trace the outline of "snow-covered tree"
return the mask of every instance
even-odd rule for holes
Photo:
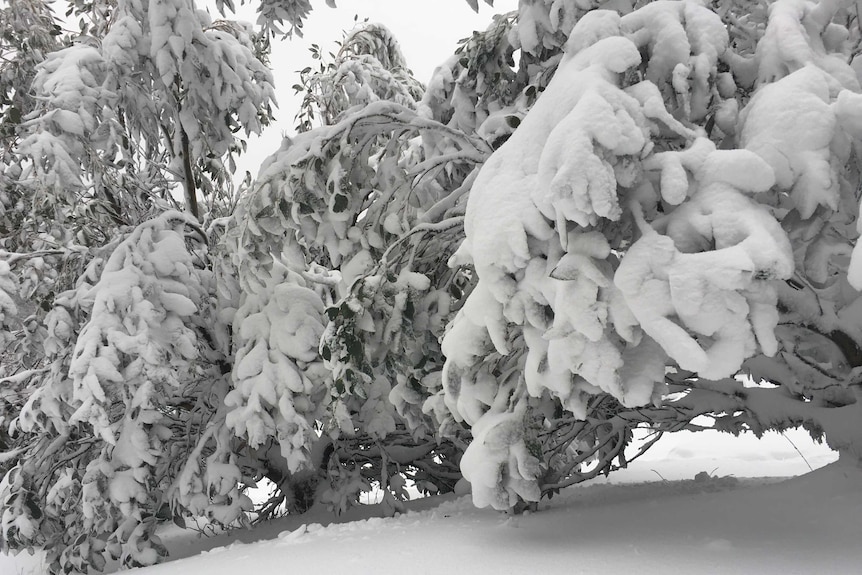
[[[331,54],[332,61],[327,63],[319,45],[313,44],[311,50],[313,59],[318,60],[318,68],[306,67],[300,73],[300,83],[293,87],[298,92],[305,92],[300,111],[297,115],[299,131],[306,131],[312,128],[319,119],[320,124],[331,125],[351,110],[358,109],[375,101],[385,100],[413,108],[424,92],[424,87],[412,75],[402,54],[397,41],[388,29],[378,24],[362,24],[345,35],[337,54]]]
[[[463,41],[424,87],[412,76],[396,41],[383,25],[365,24],[346,34],[339,49],[300,73],[299,134],[285,139],[241,197],[230,196],[231,155],[242,147],[234,132],[256,131],[269,120],[272,89],[263,54],[272,33],[299,33],[311,5],[306,1],[260,2],[261,34],[244,25],[211,20],[186,0],[119,1],[116,5],[73,2],[73,11],[93,11],[74,43],[39,2],[17,2],[1,21],[19,31],[29,17],[37,52],[18,51],[0,64],[4,112],[0,276],[0,402],[2,549],[47,548],[53,571],[99,569],[108,556],[130,565],[155,563],[164,551],[155,533],[156,519],[204,516],[224,526],[322,505],[340,512],[375,482],[391,512],[399,509],[407,479],[427,493],[451,490],[464,473],[476,504],[517,510],[574,483],[625,466],[667,432],[709,426],[734,433],[804,427],[850,460],[862,460],[862,252],[859,247],[862,122],[858,13],[850,0],[656,0],[528,0]],[[253,514],[244,489],[265,478],[276,487]],[[629,449],[637,426],[654,431],[645,443]]]
[[[212,205],[230,187],[233,155],[242,148],[234,132],[258,133],[269,120],[272,97],[271,74],[261,61],[254,31],[241,23],[213,19],[188,0],[168,0],[144,3],[120,0],[115,8],[95,9],[87,2],[76,9],[88,12],[93,24],[82,23],[86,35],[67,48],[48,54],[37,73],[32,88],[43,102],[30,116],[24,118],[21,152],[33,158],[32,178],[49,198],[64,194],[70,204],[81,194],[92,195],[117,222],[128,223],[127,214],[137,208],[131,215],[146,217],[151,201],[172,202],[172,187],[182,185],[186,209],[198,218],[205,211],[198,207],[199,194]]]
[[[306,466],[329,465],[329,485],[320,484],[320,498],[340,509],[368,482],[401,485],[399,469],[429,490],[450,490],[457,479],[458,450],[449,442],[437,444],[435,422],[422,411],[422,400],[440,385],[439,373],[442,360],[438,341],[451,309],[448,291],[466,283],[462,273],[448,269],[444,255],[460,238],[461,220],[455,198],[465,192],[464,179],[488,154],[484,143],[416,113],[422,87],[409,73],[396,41],[383,26],[365,24],[347,35],[335,60],[307,79],[306,119],[319,118],[324,125],[285,140],[280,151],[266,161],[255,184],[235,213],[236,226],[227,231],[229,250],[234,256],[242,293],[234,320],[234,390],[228,395],[228,425],[255,450],[276,442],[284,459],[283,469],[274,475],[288,487]],[[447,147],[447,155],[425,157],[422,144],[426,139]],[[396,508],[402,490],[387,489],[387,501]],[[326,462],[319,461],[320,445],[332,447]]]
[[[5,550],[48,548],[51,572],[87,571],[113,556],[127,565],[154,563],[164,552],[154,534],[155,516],[207,515],[227,525],[251,508],[242,494],[235,446],[222,425],[229,364],[229,329],[216,312],[232,294],[216,268],[218,225],[204,231],[194,216],[208,221],[230,212],[233,203],[232,158],[245,145],[236,132],[257,132],[269,121],[273,92],[260,37],[247,25],[212,19],[189,2],[70,2],[67,16],[81,15],[80,29],[73,39],[44,3],[13,1],[2,13],[2,167],[0,197],[0,412],[4,501],[0,545]],[[177,189],[184,190],[185,202],[173,199]],[[168,209],[182,206],[190,216]]]
[[[578,15],[569,31],[558,3],[522,3],[517,34],[524,52],[544,48],[549,34],[534,36],[532,26],[568,35],[553,78],[511,136],[483,166],[471,190],[466,213],[466,238],[452,263],[472,265],[479,280],[443,340],[445,403],[472,428],[473,440],[461,463],[477,504],[506,508],[582,477],[584,454],[600,456],[596,469],[608,469],[628,439],[627,423],[647,421],[657,429],[675,429],[699,414],[713,414],[719,429],[754,432],[803,425],[844,455],[859,458],[860,439],[858,290],[854,248],[860,184],[856,155],[859,81],[851,63],[860,28],[850,4],[780,0],[770,4],[718,2],[717,10],[696,1],[657,1],[635,9],[616,5]]]
[[[45,321],[45,366],[30,375],[39,382],[13,424],[13,431],[33,439],[21,445],[18,463],[4,478],[3,542],[5,548],[47,547],[52,571],[101,566],[109,555],[127,565],[151,565],[164,551],[154,533],[156,511],[165,504],[199,513],[233,513],[232,521],[247,503],[237,491],[237,481],[223,481],[219,457],[233,457],[209,446],[205,485],[195,485],[185,462],[196,463],[220,404],[219,388],[225,380],[220,367],[224,355],[216,348],[213,273],[208,269],[206,253],[207,236],[191,217],[177,212],[168,212],[135,228],[126,238],[101,250],[84,271],[75,288],[59,295]],[[203,493],[209,505],[202,506],[191,499],[189,483]],[[171,483],[177,483],[177,501],[169,500]]]
[[[245,146],[236,131],[257,132],[269,121],[272,98],[271,74],[260,59],[265,57],[254,33],[248,26],[226,21],[213,21],[190,3],[151,2],[70,3],[67,16],[82,15],[79,34],[67,33],[45,3],[28,0],[17,0],[2,10],[3,39],[0,84],[3,113],[0,206],[0,248],[10,269],[4,273],[2,332],[18,334],[19,349],[4,364],[5,376],[33,366],[18,360],[40,347],[39,334],[23,328],[23,324],[40,322],[57,294],[71,287],[90,257],[88,252],[150,217],[182,205],[173,198],[178,187],[185,191],[185,209],[203,219],[225,214],[233,202],[232,157]]]

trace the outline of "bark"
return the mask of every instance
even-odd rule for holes
[[[200,218],[199,209],[197,201],[195,181],[190,153],[190,145],[188,137],[184,129],[179,127],[181,133],[182,159],[183,163],[184,179],[183,183],[184,187],[184,195],[186,210],[199,220]]]

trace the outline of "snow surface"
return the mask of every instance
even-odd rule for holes
[[[782,573],[857,573],[862,554],[862,468],[836,463],[833,452],[811,442],[801,430],[782,435],[769,433],[761,441],[710,432],[673,434],[624,471],[564,491],[550,501],[541,502],[538,513],[514,517],[473,506],[469,496],[419,499],[407,504],[408,512],[393,518],[380,518],[381,508],[375,505],[353,509],[334,523],[322,513],[286,518],[250,530],[203,538],[191,531],[181,532],[173,525],[164,536],[174,562],[135,571],[145,575],[234,575],[238,573],[350,573],[385,575],[455,573],[485,574],[558,573]],[[37,561],[26,556],[12,558],[0,556],[0,574],[35,575],[43,572]],[[808,472],[810,465],[818,471],[788,480],[779,478]]]

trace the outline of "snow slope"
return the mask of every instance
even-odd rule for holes
[[[858,573],[862,553],[862,468],[839,464],[829,450],[808,440],[803,432],[767,435],[762,441],[704,432],[699,434],[678,433],[611,478],[568,489],[550,501],[542,502],[539,512],[514,518],[491,510],[474,508],[468,497],[429,498],[408,503],[409,512],[396,518],[380,519],[377,505],[354,509],[338,523],[322,527],[329,520],[324,515],[289,517],[256,529],[205,538],[173,529],[166,537],[174,562],[137,571],[144,575],[235,575],[239,573],[350,573],[384,575],[455,573],[487,574],[558,573],[767,573]],[[0,562],[1,574],[42,573],[41,567],[8,562]],[[820,469],[788,480],[776,477],[807,473],[809,464]],[[693,479],[701,471],[711,472],[712,479]]]
[[[282,533],[276,540],[253,544],[233,544],[185,560],[143,570],[148,575],[174,575],[187,574],[232,575],[251,569],[258,573],[331,573],[340,572],[386,574],[414,574],[464,573],[856,573],[862,560],[862,469],[833,464],[810,475],[777,484],[753,485],[725,480],[658,482],[645,484],[597,485],[572,489],[531,516],[511,517],[473,507],[468,497],[445,501],[435,509],[411,512],[393,519],[374,518],[322,527],[318,524],[302,524]]]

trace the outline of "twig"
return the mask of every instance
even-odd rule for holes
[[[19,455],[25,451],[25,447],[16,449],[4,452],[0,452],[0,464],[3,464],[14,459]]]
[[[814,469],[801,451],[793,441],[782,431],[781,434],[793,447],[803,460],[809,468],[810,471],[814,471]]]
[[[0,378],[0,384],[7,384],[5,383],[13,384],[20,383],[35,375],[49,371],[48,366],[43,368],[26,370],[12,375]]]
[[[388,257],[392,250],[399,245],[412,236],[419,233],[436,232],[442,232],[455,227],[463,225],[464,217],[460,216],[456,216],[434,223],[426,223],[418,224],[395,241],[385,250],[380,259],[380,265],[384,266],[388,265]]]
[[[17,261],[27,259],[38,257],[47,256],[63,255],[76,252],[69,250],[42,250],[26,253],[17,253],[0,250],[0,258],[5,258],[7,262],[11,265],[15,264]]]

